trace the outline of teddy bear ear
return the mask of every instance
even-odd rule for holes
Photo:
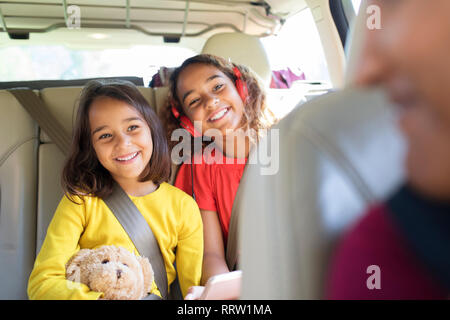
[[[138,261],[141,265],[144,278],[144,285],[145,293],[149,293],[151,290],[152,285],[154,278],[154,273],[151,265],[149,261],[146,257],[137,256]]]
[[[72,281],[77,282],[81,282],[81,266],[84,260],[88,257],[92,250],[88,249],[80,249],[76,254],[72,256],[66,264],[66,279]]]

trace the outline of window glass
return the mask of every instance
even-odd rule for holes
[[[269,108],[273,111],[278,118],[283,118],[298,104],[306,101],[316,95],[324,93],[331,87],[331,82],[324,52],[316,25],[310,9],[306,8],[288,19],[277,34],[272,36],[266,37],[261,39],[267,53],[272,70],[272,83],[267,95]],[[285,79],[279,79],[280,76],[275,73],[280,71],[284,73]],[[286,80],[284,87],[282,80]],[[275,85],[274,81],[279,81]]]
[[[282,27],[279,33],[275,35],[261,39],[268,55],[272,70],[279,70],[289,68],[296,73],[303,72],[307,81],[318,81],[331,83],[325,58],[319,35],[313,17],[309,8],[301,11],[294,16],[290,17]]]
[[[161,66],[172,67],[178,66],[187,58],[197,54],[193,51],[185,48],[170,46],[135,46],[123,49],[77,50],[61,45],[18,45],[6,47],[0,47],[0,81],[47,80],[61,80],[85,78],[121,76],[135,76],[144,78],[144,82],[146,86]]]

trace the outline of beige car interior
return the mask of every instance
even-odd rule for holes
[[[353,88],[349,85],[346,89],[326,94],[296,108],[274,128],[279,133],[279,171],[273,175],[263,175],[264,164],[251,165],[244,173],[233,208],[233,213],[240,215],[239,230],[240,267],[243,271],[242,299],[320,299],[324,297],[326,279],[332,251],[343,232],[357,222],[368,206],[384,198],[404,180],[403,162],[405,143],[396,126],[396,116],[381,89],[365,90]],[[361,45],[363,27],[353,29],[350,57],[357,58]],[[350,82],[356,67],[350,63],[346,82]],[[269,134],[259,145],[276,143]],[[258,156],[255,149],[249,160]],[[361,17],[355,26],[365,22]]]
[[[395,117],[382,92],[347,89],[327,94],[306,103],[293,111],[273,129],[279,131],[279,171],[273,175],[264,175],[262,170],[266,167],[260,164],[249,165],[243,176],[232,212],[240,216],[239,230],[240,266],[243,272],[242,299],[318,299],[322,298],[330,254],[341,234],[356,222],[367,206],[388,195],[402,180],[403,172],[402,168],[403,142],[395,126]],[[259,145],[278,143],[269,135]],[[253,158],[259,156],[255,150],[248,162]]]
[[[279,171],[273,175],[261,175],[262,164],[249,165],[242,179],[232,212],[238,216],[240,267],[243,271],[242,299],[317,299],[322,297],[324,281],[331,250],[339,237],[363,212],[365,207],[388,194],[403,180],[402,161],[404,143],[395,127],[395,118],[382,92],[378,90],[363,91],[358,89],[350,88],[326,94],[300,105],[274,128],[279,134]],[[0,299],[28,299],[26,293],[28,278],[45,236],[47,227],[63,194],[60,185],[60,178],[64,157],[62,153],[11,94],[6,90],[0,90],[0,114],[5,115],[0,118],[0,260],[2,265],[0,275]],[[263,48],[257,38],[262,19],[257,9],[249,14],[247,27],[256,34],[252,36],[226,30],[209,38],[201,52],[217,54],[251,67],[266,84],[270,81],[270,66]],[[328,1],[324,0],[288,1],[301,7],[310,6],[322,37],[333,83],[337,89],[344,84],[345,59],[342,46],[337,44],[336,31],[326,16]],[[71,132],[77,102],[82,86],[72,87],[52,87],[36,90],[37,94],[66,129]],[[168,87],[155,88],[139,87],[141,91],[156,112],[165,107]],[[268,1],[281,14],[287,1]],[[185,34],[202,32],[202,26],[190,25]],[[261,143],[276,143],[269,134]],[[254,149],[250,159],[258,158],[258,149]],[[177,9],[181,20],[185,11]],[[8,25],[14,25],[11,17],[7,19]],[[61,28],[60,33],[61,38],[66,36]],[[131,36],[128,41],[139,41]],[[195,5],[189,9],[196,11]],[[46,27],[35,25],[37,29]]]
[[[2,285],[0,292],[0,299],[26,299],[27,282],[36,256],[45,238],[47,228],[59,202],[63,195],[60,182],[64,156],[58,148],[40,128],[8,90],[0,90],[0,111],[9,116],[1,118],[0,130],[2,141],[0,148],[0,199],[1,203],[0,220],[0,259],[4,271],[0,273],[0,281]],[[46,88],[36,91],[49,110],[70,133],[72,129],[78,101],[82,86],[75,87],[62,87]],[[260,72],[260,77],[266,81],[270,80],[270,67],[257,37],[246,36],[244,41],[249,44],[247,51],[263,58],[259,60],[240,58],[242,63]],[[228,51],[221,54],[222,47],[216,37],[220,39],[226,38],[229,48],[246,48],[242,35],[234,33],[220,33],[210,38],[205,44],[207,50],[235,61],[234,51]],[[156,112],[165,107],[168,91],[167,87],[152,88],[139,87],[140,91]],[[214,44],[219,44],[216,49]]]

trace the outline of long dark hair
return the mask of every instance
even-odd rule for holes
[[[94,100],[100,97],[107,97],[122,101],[133,107],[140,113],[147,123],[150,129],[153,142],[153,151],[149,163],[138,178],[140,182],[152,180],[157,185],[169,179],[171,168],[171,162],[165,132],[159,119],[154,111],[149,105],[147,101],[133,84],[127,81],[111,80],[92,80],[86,84],[81,93],[73,131],[71,147],[62,172],[62,186],[66,196],[72,201],[77,203],[73,197],[77,197],[83,200],[83,196],[95,196],[103,198],[111,194],[114,181],[110,173],[99,162],[92,144],[91,130],[89,120],[89,110]]]

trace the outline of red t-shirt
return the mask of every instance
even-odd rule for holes
[[[234,200],[244,169],[247,159],[236,159],[228,158],[221,153],[216,156],[213,150],[211,157],[205,156],[199,164],[195,160],[193,165],[194,187],[194,191],[197,203],[200,209],[217,212],[221,226],[225,247],[227,242],[231,213]],[[183,163],[178,172],[174,185],[192,196],[192,190],[191,165]],[[221,159],[221,161],[215,161],[215,159]]]
[[[329,276],[326,295],[327,299],[448,299],[446,292],[430,274],[425,266],[410,249],[407,241],[391,220],[389,216],[388,208],[382,204],[372,208],[343,239],[335,253]],[[380,279],[379,288],[369,288],[367,284],[368,278],[375,274],[373,270],[367,271],[370,265],[378,265]]]

